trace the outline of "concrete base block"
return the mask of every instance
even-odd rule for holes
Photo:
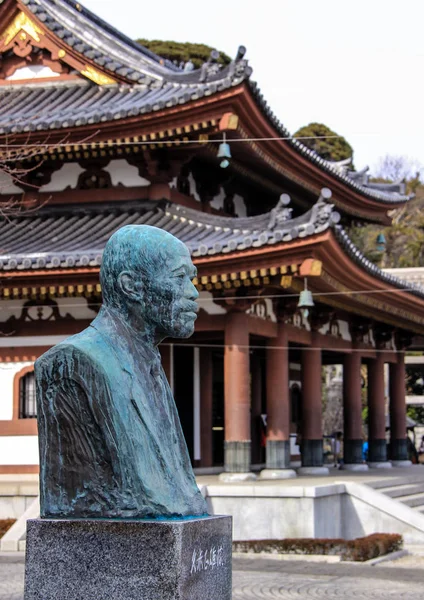
[[[408,467],[412,466],[412,462],[409,460],[392,460],[391,463],[393,467]]]
[[[211,598],[231,600],[232,517],[206,517],[199,518],[157,521],[109,520],[64,520],[38,519],[28,520],[24,600],[148,600],[195,600]]]
[[[370,461],[372,462],[368,462],[369,469],[370,468],[378,468],[385,469],[392,468],[392,463],[388,461],[376,462]]]
[[[317,466],[315,467],[301,467],[297,469],[297,471],[298,475],[313,476],[325,475],[329,475],[329,470],[327,467],[321,466]]]
[[[277,480],[295,478],[297,475],[296,471],[286,468],[288,469],[263,469],[259,475],[259,479],[266,480]]]
[[[248,481],[254,481],[258,478],[254,473],[250,472],[242,473],[224,472],[219,475],[219,481],[226,483],[239,482]]]
[[[367,464],[363,463],[359,464],[342,464],[341,469],[349,471],[358,472],[363,471],[367,471],[369,470],[369,466]]]

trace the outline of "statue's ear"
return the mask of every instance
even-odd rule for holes
[[[143,285],[141,281],[137,280],[132,272],[128,271],[124,271],[119,274],[118,279],[118,284],[121,290],[126,297],[136,302],[141,302],[143,299]]]

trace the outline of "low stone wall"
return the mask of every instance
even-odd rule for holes
[[[231,514],[233,518],[233,540],[281,539],[286,538],[334,538],[353,539],[375,533],[400,533],[407,543],[424,543],[424,516],[411,508],[365,485],[347,482],[328,485],[303,487],[299,486],[282,487],[274,485],[265,486],[245,485],[211,485],[204,491],[211,511],[215,514]]]
[[[233,519],[233,540],[283,539],[288,538],[333,538],[353,539],[376,533],[400,533],[407,544],[424,544],[424,515],[368,486],[358,483],[341,481],[333,484],[306,486],[296,485],[282,486],[272,482],[268,485],[251,483],[233,484],[213,484],[202,487],[202,492],[207,500],[210,513],[214,515],[231,515]],[[13,527],[8,543],[11,547],[13,543],[18,546],[25,537],[25,519],[38,517],[36,499],[38,491],[38,476],[21,476],[13,482],[12,476],[0,476],[0,518],[14,518],[19,520]]]
[[[0,475],[0,519],[19,519],[26,511],[38,495],[39,491],[38,486],[38,475],[20,475]]]

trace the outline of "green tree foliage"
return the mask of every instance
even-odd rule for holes
[[[300,128],[294,135],[295,138],[316,138],[314,139],[301,139],[302,144],[315,151],[318,155],[327,160],[332,161],[341,161],[349,158],[353,158],[353,149],[344,137],[328,137],[325,139],[321,136],[337,136],[339,135],[323,124],[317,123],[311,123],[308,125]]]
[[[185,63],[190,60],[196,68],[200,68],[203,63],[207,61],[213,48],[207,45],[197,43],[156,40],[138,39],[135,41],[159,56],[169,60],[176,64]],[[224,53],[220,52],[217,62],[223,65],[229,64],[232,60]]]
[[[408,193],[413,192],[416,196],[402,208],[392,214],[392,225],[388,227],[369,225],[358,227],[351,227],[348,233],[354,243],[364,254],[368,259],[383,268],[424,267],[424,185],[421,184],[419,171],[417,171],[417,163],[406,158],[398,157],[385,157],[380,162],[380,167],[377,171],[380,177],[374,181],[391,183],[395,180],[405,180]],[[387,241],[384,250],[378,250],[377,245],[377,237],[381,232]]]
[[[407,409],[407,415],[412,419],[419,425],[423,425],[424,423],[424,407],[420,406],[408,406]]]

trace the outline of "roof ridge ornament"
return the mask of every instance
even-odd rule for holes
[[[287,208],[291,201],[290,195],[284,193],[281,194],[277,204],[270,212],[270,218],[268,224],[268,229],[271,230],[279,228],[287,221],[291,219],[292,212],[293,208]]]
[[[209,78],[215,76],[221,70],[222,66],[217,62],[219,58],[220,54],[216,49],[213,49],[210,54],[207,61],[203,63],[201,67],[201,71],[199,81],[202,82],[207,82]]]
[[[332,196],[332,191],[328,188],[322,188],[318,200],[311,210],[311,221],[314,225],[317,233],[321,231],[330,225],[339,223],[341,216],[337,211],[334,211],[334,204],[328,202]]]

